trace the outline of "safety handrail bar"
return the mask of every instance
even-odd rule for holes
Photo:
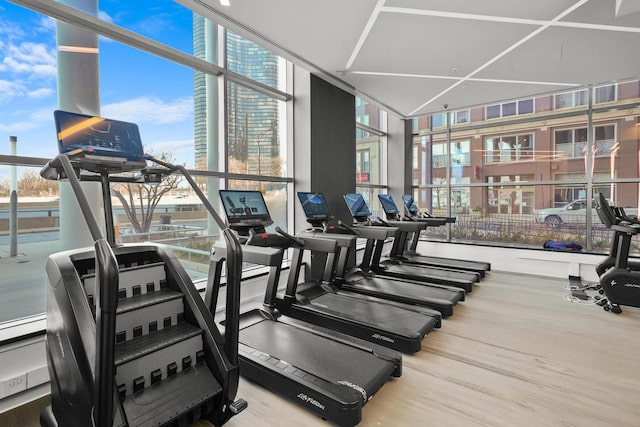
[[[94,404],[93,421],[95,427],[111,427],[113,422],[113,403],[115,344],[116,312],[118,302],[117,295],[119,276],[117,260],[109,243],[104,237],[102,233],[71,162],[68,156],[64,154],[59,154],[45,165],[40,172],[41,176],[47,179],[67,178],[75,195],[88,227],[94,243],[97,273],[96,278],[97,297],[95,302],[96,306],[96,351],[93,369],[94,379]],[[64,175],[59,172],[64,171]]]

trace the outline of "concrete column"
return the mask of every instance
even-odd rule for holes
[[[100,110],[99,91],[99,75],[98,38],[97,34],[57,21],[56,26],[56,32],[58,49],[57,58],[58,75],[57,79],[58,89],[58,109],[92,115],[99,115]],[[60,182],[60,243],[63,250],[92,245],[92,239],[69,183]],[[94,214],[104,230],[104,217],[103,202],[98,183],[82,183],[90,205],[94,208]],[[60,0],[65,4],[97,17],[98,8],[98,0]]]

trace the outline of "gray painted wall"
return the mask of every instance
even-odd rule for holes
[[[342,197],[343,194],[355,191],[356,179],[356,167],[355,160],[356,152],[355,97],[348,93],[311,74],[311,184],[310,191],[324,193],[330,208],[335,217],[350,224],[351,217]]]
[[[294,142],[295,146],[294,165],[295,180],[293,197],[297,197],[295,192],[300,191],[322,192],[326,197],[329,207],[336,218],[350,224],[352,219],[341,195],[354,192],[356,171],[355,158],[355,97],[310,73],[296,67],[294,81],[296,97],[294,103]],[[295,205],[295,231],[306,229],[307,224],[297,199]]]

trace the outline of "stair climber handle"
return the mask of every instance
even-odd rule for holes
[[[96,342],[94,382],[94,426],[101,427],[111,427],[113,414],[114,373],[116,313],[118,302],[119,272],[117,260],[108,242],[103,239],[95,241],[96,279]]]

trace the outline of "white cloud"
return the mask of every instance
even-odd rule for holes
[[[4,80],[0,80],[0,105],[5,103],[18,96],[22,95],[25,91],[24,87],[21,83],[12,81]]]
[[[39,89],[32,90],[27,93],[27,96],[32,99],[40,99],[45,98],[51,95],[55,92],[53,88],[37,88]]]
[[[140,97],[132,99],[109,104],[102,106],[101,111],[102,116],[120,120],[141,123],[165,124],[176,123],[191,119],[193,112],[193,101],[192,97],[185,97],[176,99],[170,102],[166,102],[155,97]]]
[[[24,121],[12,122],[8,124],[0,123],[0,131],[4,132],[8,132],[15,133],[23,132],[38,128],[42,124],[29,120]]]
[[[39,22],[40,23],[40,27],[38,28],[39,32],[48,33],[55,33],[56,29],[56,20],[50,17],[42,16]]]
[[[56,57],[55,50],[42,43],[23,42],[18,45],[14,44],[10,44],[4,45],[0,54],[4,55],[4,58],[0,64],[0,72],[7,72],[17,74],[26,74],[36,77],[56,77]]]
[[[144,142],[145,151],[149,153],[157,156],[163,153],[170,153],[174,156],[172,162],[175,164],[184,164],[188,168],[193,166],[193,160],[194,156],[193,154],[194,144],[192,139],[186,139],[182,140],[170,140],[151,142]]]
[[[35,129],[51,127],[52,129],[54,107],[46,107],[33,111],[23,112],[19,111],[9,117],[5,116],[0,119],[7,122],[0,122],[0,131],[4,132],[19,133]]]
[[[98,18],[109,23],[113,24],[114,22],[113,18],[108,14],[105,12],[101,10],[99,10],[98,13]]]
[[[0,21],[0,34],[4,40],[13,40],[21,38],[24,36],[24,32],[23,32],[21,27],[15,23],[14,23],[4,19]],[[0,48],[2,45],[0,43]]]

